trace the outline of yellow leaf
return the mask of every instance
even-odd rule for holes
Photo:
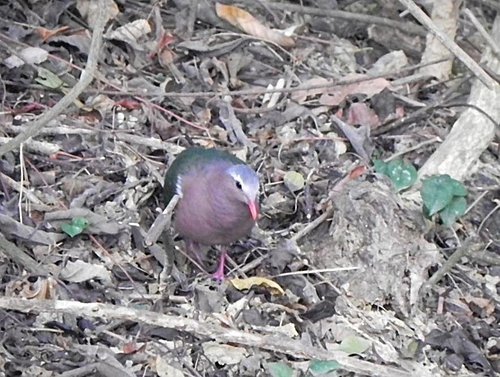
[[[266,278],[258,277],[250,277],[252,278],[240,279],[232,279],[231,282],[236,289],[240,290],[247,290],[251,289],[255,285],[256,285],[268,288],[271,293],[275,295],[284,295],[285,293],[282,287],[278,284],[272,280]]]
[[[246,33],[255,37],[273,42],[284,47],[293,47],[295,43],[294,39],[285,35],[277,30],[271,29],[264,25],[249,13],[244,10],[234,6],[221,4],[222,3],[216,3],[216,12],[218,16]]]

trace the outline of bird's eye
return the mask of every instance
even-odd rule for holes
[[[236,180],[235,181],[236,187],[241,190],[242,189],[242,185],[240,181]]]

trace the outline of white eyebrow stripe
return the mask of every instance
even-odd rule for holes
[[[183,195],[182,190],[182,178],[183,177],[179,176],[176,183],[176,193],[181,199]]]

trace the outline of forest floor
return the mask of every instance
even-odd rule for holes
[[[241,1],[228,6],[207,0],[141,1],[7,1],[0,4],[0,91],[2,100],[0,150],[0,376],[280,376],[455,376],[492,375],[500,372],[500,84],[500,4],[491,0],[468,0],[466,9],[457,0],[429,1],[420,9],[412,0],[388,1],[312,0],[308,2]],[[178,153],[192,145],[229,150],[257,170],[261,183],[261,215],[252,236],[229,247],[230,262],[225,282],[212,280],[219,250],[213,247],[201,269],[193,262],[181,239],[154,223],[165,208],[161,189],[166,169]],[[422,191],[426,180],[443,173],[457,180],[429,194],[433,203],[444,201],[438,216],[424,216]],[[453,220],[446,226],[445,208]]]

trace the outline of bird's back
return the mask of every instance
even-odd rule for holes
[[[204,168],[202,167],[212,163],[216,163],[220,161],[236,165],[245,163],[241,160],[228,152],[222,150],[212,149],[207,149],[196,147],[185,149],[185,150],[178,155],[167,171],[164,182],[165,204],[166,206],[175,194],[176,192],[178,179],[186,174]]]

